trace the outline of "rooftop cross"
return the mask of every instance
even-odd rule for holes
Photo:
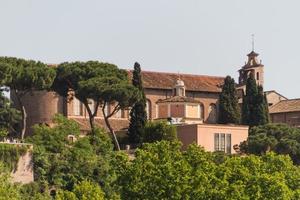
[[[255,39],[255,35],[253,34],[251,35],[252,39],[252,51],[254,51]]]

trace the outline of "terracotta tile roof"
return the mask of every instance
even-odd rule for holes
[[[161,103],[174,102],[186,102],[195,103],[199,103],[201,102],[194,99],[194,98],[182,96],[174,96],[166,99],[158,100],[157,103]]]
[[[110,121],[110,123],[114,130],[117,131],[122,130],[128,128],[129,122],[128,120],[124,119],[116,119],[111,118]],[[76,121],[80,126],[80,130],[83,131],[89,131],[90,129],[89,119],[87,118],[78,118],[72,117],[72,119]],[[107,130],[108,132],[108,130],[105,123],[104,119],[100,118],[96,118],[98,119],[95,119],[96,123],[96,126],[101,127]]]
[[[180,75],[180,79],[183,80],[186,87],[186,90],[191,91],[214,92],[221,92],[221,87],[224,81],[225,77],[208,76],[204,75],[181,74]],[[176,73],[157,72],[147,71],[142,71],[142,78],[143,80],[144,88],[157,89],[172,89],[174,86],[175,82],[178,78],[178,74]],[[131,79],[132,76],[132,71],[129,71],[129,75]]]
[[[283,100],[276,104],[272,106],[271,106],[269,111],[272,115],[272,113],[277,113],[292,112],[296,112],[300,111],[300,99],[292,99],[290,100]]]
[[[184,81],[186,88],[186,90],[191,91],[214,92],[221,92],[221,87],[224,81],[225,77],[210,76],[204,75],[182,74],[180,74],[180,79]],[[172,89],[178,77],[177,73],[158,72],[148,71],[142,71],[142,78],[143,80],[144,88],[159,89]],[[51,63],[47,65],[50,67],[56,67],[59,65],[55,64],[51,64]],[[131,80],[132,77],[132,70],[128,70],[129,76]]]

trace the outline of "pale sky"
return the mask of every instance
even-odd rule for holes
[[[275,90],[289,98],[300,98],[300,90],[298,84],[300,69],[299,51],[300,43],[300,0],[179,0],[47,0],[0,0],[0,56],[11,56],[29,59],[40,60],[47,63],[59,63],[65,61],[77,61],[96,60],[113,63],[122,68],[132,68],[135,61],[140,63],[143,70],[187,73],[220,76],[232,75],[236,78],[239,67],[243,65],[246,60],[246,54],[251,51],[251,34],[255,34],[255,51],[260,53],[260,58],[265,66],[265,90]]]

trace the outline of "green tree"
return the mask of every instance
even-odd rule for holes
[[[299,184],[300,172],[300,168],[294,165],[289,157],[272,153],[268,153],[262,156],[258,156],[250,155],[245,157],[225,155],[221,163],[217,158],[218,154],[206,152],[202,148],[195,145],[190,145],[186,151],[181,151],[181,145],[177,142],[160,141],[155,143],[147,144],[137,150],[135,158],[121,168],[122,174],[119,178],[121,187],[121,195],[122,199],[195,199],[203,200],[210,199],[217,199],[221,200],[226,199],[240,200],[259,199],[297,199],[299,196],[300,182]]]
[[[227,76],[224,81],[224,84],[222,88],[222,91],[219,97],[219,123],[224,124],[232,123],[235,124],[239,124],[240,122],[240,111],[238,103],[237,92],[236,93],[235,83],[234,79],[229,76]]]
[[[0,135],[0,138],[5,136],[9,133],[17,133],[17,131],[16,129],[18,124],[21,119],[21,117],[20,112],[16,109],[11,107],[11,103],[9,99],[8,98],[4,96],[3,92],[0,89],[0,131],[4,133]]]
[[[4,169],[4,165],[0,162],[0,196],[0,200],[6,200],[8,199],[13,200],[17,200],[21,199],[19,192],[19,187],[16,185],[11,183],[11,182],[8,170],[5,167]]]
[[[256,81],[252,73],[251,73],[248,79],[247,78],[246,89],[246,93],[243,98],[242,113],[242,122],[243,124],[252,126],[257,125],[256,123],[257,119],[256,112],[257,101],[256,99],[258,95],[258,90],[257,86]]]
[[[255,111],[256,111],[256,116],[257,120],[256,121],[256,125],[263,125],[268,123],[269,121],[268,104],[266,98],[264,94],[263,88],[262,86],[258,86],[258,92],[256,100],[257,101],[256,105],[257,104]]]
[[[59,191],[55,199],[58,200],[104,200],[104,193],[99,185],[96,184],[92,182],[84,180],[78,184],[76,184],[72,192],[66,191]]]
[[[133,75],[132,82],[133,86],[135,86],[139,90],[141,95],[141,99],[134,104],[130,112],[130,122],[128,132],[129,139],[130,143],[137,144],[141,144],[142,142],[144,128],[146,124],[147,120],[146,105],[146,98],[144,92],[141,74],[141,71],[140,64],[136,62],[134,65]]]
[[[247,153],[259,155],[264,155],[266,152],[273,151],[279,154],[285,154],[291,157],[295,164],[300,164],[300,129],[291,127],[285,124],[266,124],[268,125],[263,125],[250,128],[249,135],[247,141],[241,144],[241,151]]]
[[[62,96],[74,98],[75,97],[82,102],[86,109],[89,116],[89,120],[92,132],[93,133],[95,129],[95,115],[96,117],[100,106],[101,106],[106,125],[113,137],[117,149],[120,149],[116,136],[109,120],[112,116],[120,110],[132,106],[139,98],[139,90],[129,83],[127,71],[118,69],[118,67],[112,64],[93,61],[89,61],[87,62],[83,62],[63,63],[58,66],[57,73],[52,89]],[[106,113],[105,111],[107,106],[111,105],[111,113]],[[91,110],[90,104],[91,100],[95,102],[95,108]]]
[[[34,133],[32,137],[28,137],[26,141],[30,142],[34,144],[33,155],[34,163],[34,173],[36,181],[42,184],[48,185],[49,187],[53,186],[66,190],[72,191],[77,183],[86,180],[98,183],[104,191],[108,198],[116,195],[112,188],[112,183],[115,178],[115,173],[110,163],[113,158],[112,144],[110,138],[102,130],[96,129],[94,134],[90,134],[85,137],[79,137],[79,126],[75,121],[69,120],[60,115],[59,115],[54,118],[55,126],[53,127],[49,127],[45,125],[38,125],[34,126]],[[68,138],[69,134],[75,136],[76,140],[69,140]]]
[[[21,139],[25,139],[24,138],[26,131],[26,124],[27,116],[26,109],[24,105],[24,96],[35,91],[42,90],[46,90],[50,88],[55,77],[55,70],[52,68],[41,62],[37,62],[32,60],[26,60],[17,58],[9,57],[0,57],[0,68],[6,70],[0,71],[0,77],[4,77],[3,73],[11,73],[5,77],[7,77],[3,84],[5,86],[9,88],[13,98],[16,100],[16,106],[20,108],[22,119]]]
[[[264,94],[263,89],[261,86],[257,86],[256,81],[252,73],[249,77],[247,80],[246,89],[246,93],[243,97],[242,114],[242,123],[246,125],[253,126],[268,124],[269,120],[268,105],[267,100]]]
[[[165,141],[149,144],[145,144],[142,149],[138,149],[136,153],[136,158],[133,160],[131,165],[127,166],[126,172],[125,172],[121,182],[122,186],[122,199],[154,199],[152,200],[161,199],[188,199],[190,186],[190,175],[189,173],[190,169],[189,165],[185,161],[180,151],[180,145],[178,142],[170,143]]]
[[[143,142],[151,143],[154,142],[163,140],[172,141],[176,140],[177,138],[177,130],[175,126],[167,123],[166,121],[161,121],[163,120],[159,121],[147,122],[146,127],[145,125],[144,131]]]

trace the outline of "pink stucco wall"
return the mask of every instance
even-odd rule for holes
[[[178,125],[177,128],[178,139],[183,143],[183,149],[185,149],[188,145],[193,143],[194,142],[199,145],[203,147],[207,151],[214,151],[214,134],[216,133],[220,133],[231,134],[231,153],[235,153],[233,147],[235,144],[239,144],[244,141],[247,140],[248,134],[248,126],[223,125],[200,124],[188,124],[186,125]]]

